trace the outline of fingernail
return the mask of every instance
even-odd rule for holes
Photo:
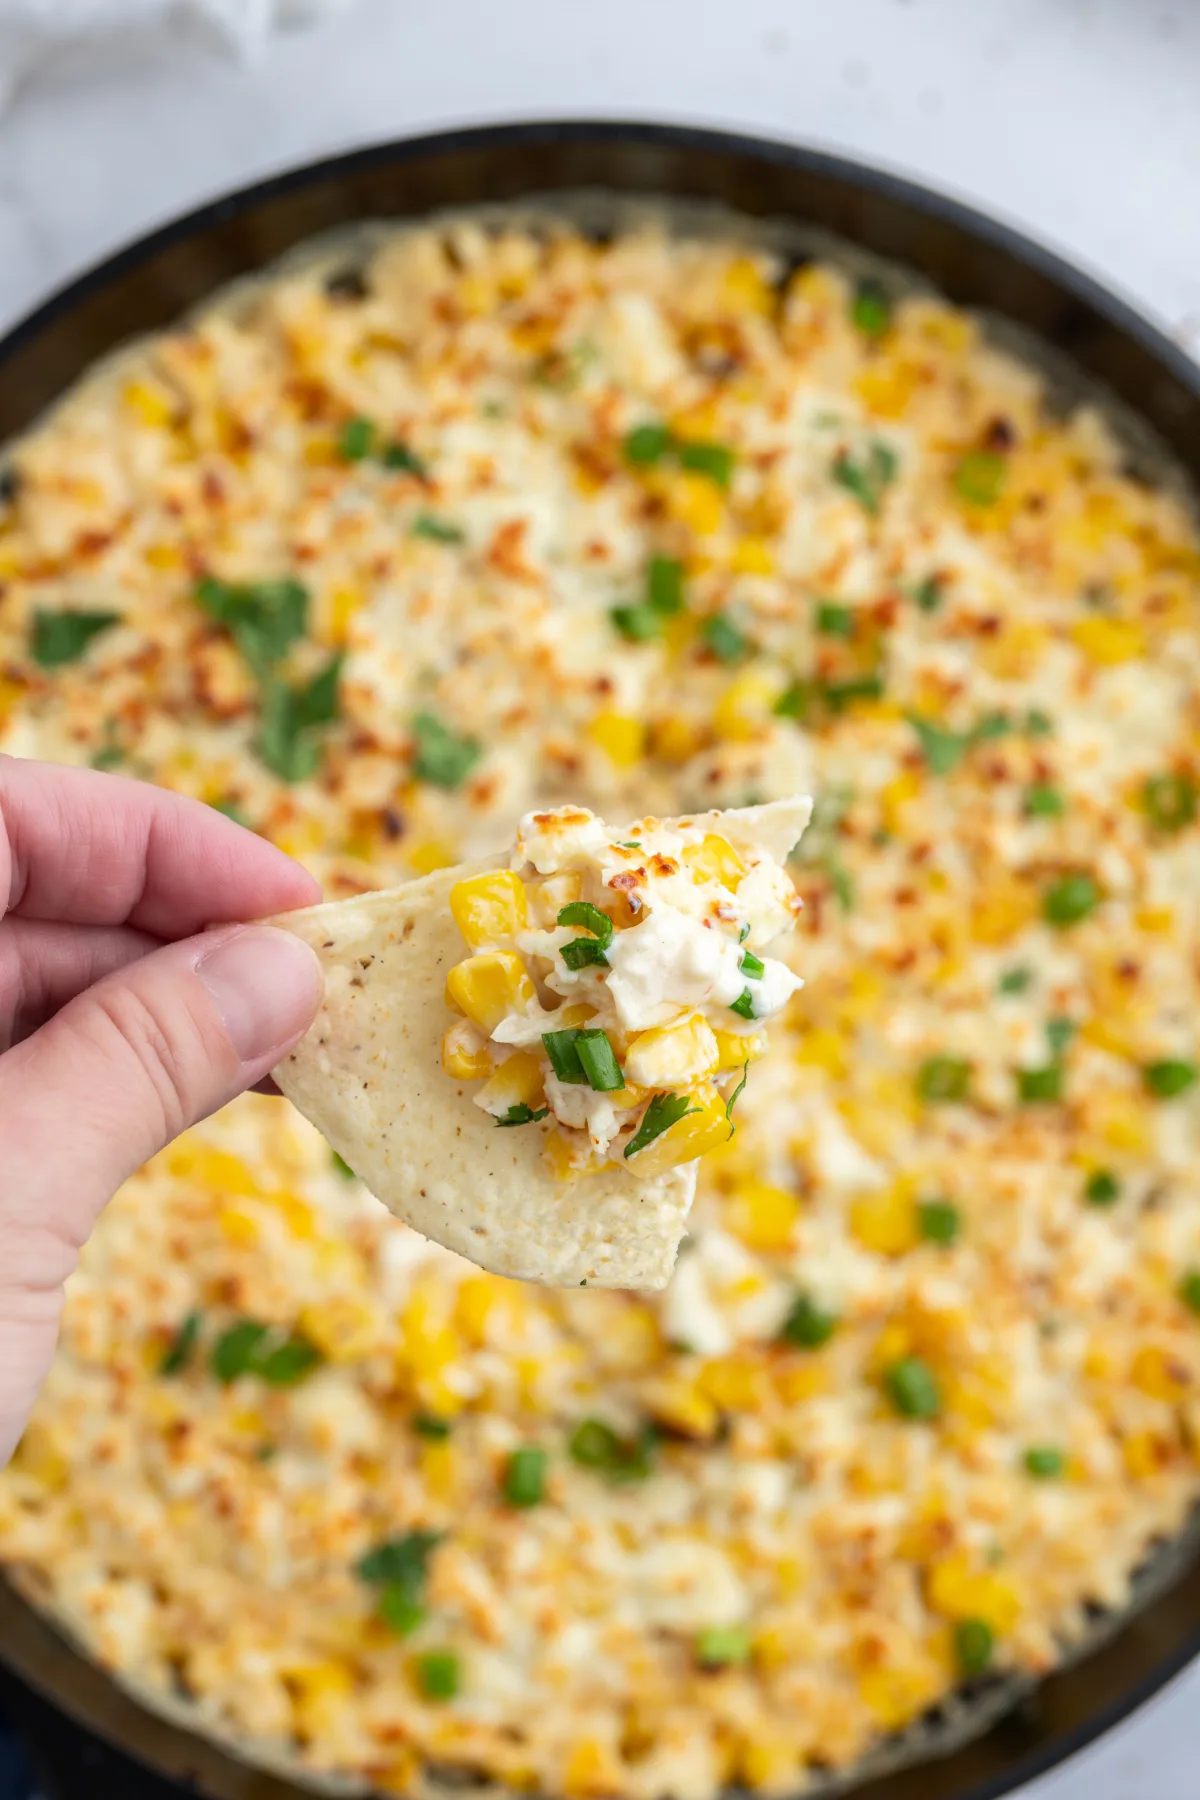
[[[258,1061],[308,1025],[315,1009],[321,986],[320,965],[308,944],[287,932],[269,927],[250,927],[222,940],[196,963],[196,972],[222,1019],[231,1042],[243,1063]]]

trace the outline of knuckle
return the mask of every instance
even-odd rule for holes
[[[186,1128],[195,1115],[203,1096],[197,1092],[200,1071],[210,1060],[199,1019],[185,1008],[174,1009],[169,1019],[151,997],[132,982],[97,987],[94,996],[99,1030],[115,1036],[132,1058],[143,1085],[147,1107],[154,1108],[153,1117],[148,1112],[145,1123],[156,1139],[164,1142]]]

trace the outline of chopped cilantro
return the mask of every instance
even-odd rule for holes
[[[34,614],[31,641],[31,655],[41,668],[50,669],[70,664],[80,658],[94,639],[120,622],[121,615],[111,611],[54,611],[38,608]]]
[[[930,1058],[921,1064],[916,1076],[916,1088],[919,1099],[927,1103],[953,1103],[966,1101],[969,1092],[971,1069],[969,1062],[962,1059],[943,1055]]]
[[[1195,783],[1189,775],[1175,771],[1148,777],[1142,787],[1142,801],[1146,814],[1155,828],[1165,832],[1176,832],[1193,823],[1197,815],[1197,791]]]
[[[914,602],[921,611],[928,613],[936,612],[941,606],[943,595],[943,587],[942,578],[935,573],[930,575],[914,586],[911,591]]]
[[[683,565],[679,560],[663,556],[653,556],[648,566],[646,581],[646,602],[660,615],[672,615],[682,610],[684,604]]]
[[[993,505],[1000,497],[1007,482],[1009,467],[1006,458],[991,451],[971,450],[962,456],[956,466],[952,478],[955,491],[959,497],[970,504],[983,507]]]
[[[961,1211],[953,1202],[943,1198],[932,1198],[918,1203],[917,1212],[920,1235],[924,1240],[943,1246],[953,1245],[961,1233]]]
[[[459,1659],[453,1651],[429,1651],[416,1658],[414,1666],[418,1684],[425,1698],[434,1701],[446,1701],[454,1698],[459,1691],[461,1674]]]
[[[1016,966],[1001,975],[997,985],[997,991],[1003,995],[1015,995],[1024,992],[1033,982],[1033,970],[1024,966]]]
[[[427,1579],[429,1559],[443,1537],[443,1533],[424,1530],[415,1530],[382,1541],[360,1559],[354,1570],[362,1581],[372,1584],[394,1584],[406,1587],[411,1591],[419,1590]]]
[[[823,635],[851,639],[855,630],[855,613],[853,608],[830,602],[823,602],[818,605],[816,616],[816,630]]]
[[[677,1093],[656,1093],[649,1103],[637,1129],[624,1150],[624,1157],[629,1158],[635,1156],[663,1133],[686,1117],[701,1110],[690,1105],[689,1095]]]
[[[408,445],[399,440],[393,440],[384,446],[379,459],[385,468],[393,471],[409,473],[421,478],[428,476],[428,465]]]
[[[623,439],[623,452],[626,462],[636,467],[652,466],[662,460],[674,443],[672,435],[666,425],[650,423],[633,428]]]
[[[1179,1296],[1184,1305],[1195,1314],[1200,1315],[1200,1270],[1192,1270],[1185,1272],[1180,1281],[1178,1289]]]
[[[335,1172],[345,1180],[351,1181],[357,1179],[354,1171],[346,1161],[335,1151],[331,1150],[331,1161]]]
[[[483,755],[482,747],[475,738],[455,734],[433,712],[423,711],[415,716],[412,722],[414,749],[413,771],[417,779],[447,790],[458,788]]]
[[[735,462],[735,454],[729,446],[715,442],[685,441],[676,442],[676,449],[680,466],[690,472],[704,475],[720,488],[725,489],[729,487]]]
[[[1029,710],[1025,716],[1024,729],[1027,735],[1035,737],[1047,736],[1052,734],[1054,730],[1053,720],[1045,712],[1035,708]]]
[[[526,1102],[516,1102],[509,1107],[505,1113],[496,1117],[496,1125],[503,1128],[514,1127],[540,1121],[548,1115],[549,1107],[543,1107],[534,1111]]]
[[[776,716],[792,718],[801,721],[806,718],[814,697],[813,683],[796,679],[774,703],[772,710]]]
[[[800,1293],[796,1297],[783,1323],[780,1337],[797,1348],[814,1349],[822,1347],[833,1335],[839,1324],[838,1315],[822,1308],[807,1294]]]
[[[1176,1097],[1191,1087],[1197,1079],[1197,1067],[1191,1061],[1164,1059],[1148,1064],[1143,1070],[1143,1083],[1146,1091],[1155,1097],[1167,1099]]]
[[[1084,1187],[1084,1197],[1088,1204],[1097,1207],[1106,1207],[1113,1204],[1118,1200],[1121,1190],[1121,1183],[1112,1171],[1104,1168],[1097,1168],[1090,1173]]]
[[[868,445],[861,459],[857,460],[845,451],[840,452],[832,466],[832,478],[856,499],[871,516],[879,515],[885,490],[895,481],[899,467],[899,459],[891,446],[879,439],[874,439]]]
[[[428,513],[420,513],[411,525],[411,536],[445,545],[463,545],[466,541],[466,534],[460,526]]]
[[[1069,927],[1085,919],[1097,906],[1101,897],[1099,887],[1092,874],[1082,871],[1075,871],[1060,877],[1046,892],[1043,898],[1042,913],[1045,921],[1061,929]]]
[[[453,1426],[451,1421],[435,1414],[419,1410],[411,1416],[410,1425],[415,1434],[427,1441],[434,1442],[446,1441],[452,1434]]]
[[[1077,1027],[1074,1021],[1064,1016],[1058,1016],[1047,1021],[1046,1034],[1051,1055],[1056,1058],[1060,1058],[1069,1046],[1077,1032]]]
[[[851,307],[851,319],[856,329],[864,336],[874,341],[883,337],[889,329],[892,313],[891,303],[881,285],[874,280],[866,279],[858,283]]]
[[[366,459],[374,448],[375,428],[370,418],[356,417],[344,422],[339,436],[338,447],[342,459],[349,462],[358,462]]]
[[[312,732],[337,718],[338,689],[343,658],[339,653],[305,686],[295,687],[270,675],[262,680],[260,691],[261,712],[258,751],[267,768],[289,783],[306,779],[314,773],[319,763],[319,748]]]
[[[199,1337],[202,1324],[202,1316],[199,1311],[192,1311],[186,1315],[162,1355],[158,1365],[158,1374],[165,1376],[173,1376],[182,1372],[189,1363]]]
[[[1024,810],[1028,817],[1060,817],[1065,811],[1065,801],[1060,790],[1048,784],[1034,784],[1025,791]]]
[[[720,662],[727,664],[735,663],[748,654],[751,647],[748,640],[726,612],[719,612],[705,619],[702,626],[702,636],[707,646]]]
[[[1062,1097],[1063,1071],[1061,1065],[1056,1062],[1041,1067],[1017,1069],[1016,1073],[1018,1097],[1022,1104],[1057,1104]]]

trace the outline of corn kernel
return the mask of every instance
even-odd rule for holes
[[[739,1736],[735,1765],[732,1774],[732,1780],[752,1790],[770,1790],[782,1793],[794,1791],[800,1762],[798,1752],[785,1734],[779,1731],[766,1731],[757,1726],[753,1736]]]
[[[334,1729],[354,1688],[354,1678],[349,1665],[331,1660],[323,1663],[300,1666],[286,1671],[285,1682],[292,1696],[294,1725],[300,1739],[309,1740],[326,1735]]]
[[[865,1670],[859,1677],[859,1693],[866,1707],[881,1728],[891,1731],[900,1729],[928,1707],[938,1696],[941,1684],[933,1668],[922,1663]]]
[[[626,1077],[643,1087],[679,1089],[691,1086],[714,1071],[718,1062],[718,1045],[712,1029],[699,1014],[691,1014],[674,1025],[650,1029],[631,1038],[625,1062]]]
[[[526,1010],[535,1000],[535,990],[521,959],[510,951],[488,951],[466,958],[450,970],[446,986],[447,1003],[465,1015],[489,1035],[509,1012]]]
[[[724,1214],[727,1227],[750,1248],[766,1252],[786,1250],[790,1245],[800,1211],[799,1197],[789,1190],[755,1179],[736,1184]]]
[[[732,845],[719,836],[710,833],[705,835],[700,843],[687,846],[682,853],[682,860],[692,871],[694,879],[701,883],[714,880],[734,892],[747,873],[746,866]]]
[[[604,1160],[592,1149],[585,1132],[564,1131],[561,1127],[548,1134],[543,1149],[543,1160],[554,1179],[564,1182],[576,1180],[598,1172],[604,1165]]]
[[[1071,629],[1071,636],[1082,652],[1094,663],[1104,666],[1120,664],[1143,656],[1147,649],[1145,634],[1139,625],[1127,620],[1094,615],[1077,620]]]
[[[668,1429],[697,1440],[707,1441],[716,1436],[720,1420],[718,1409],[712,1398],[700,1388],[694,1380],[675,1375],[651,1380],[642,1390],[641,1399],[651,1418]]]
[[[854,1202],[850,1210],[850,1226],[852,1234],[864,1247],[882,1255],[899,1256],[913,1249],[920,1239],[919,1222],[910,1182],[898,1181],[888,1189],[862,1196]]]
[[[715,1029],[713,1033],[717,1048],[717,1071],[729,1071],[759,1060],[765,1054],[768,1047],[768,1035],[764,1030],[743,1035]]]
[[[482,1109],[500,1118],[515,1106],[524,1105],[532,1107],[543,1102],[543,1073],[539,1058],[529,1051],[517,1051],[500,1064],[478,1093],[477,1099]]]
[[[681,1163],[696,1159],[727,1140],[731,1132],[725,1101],[714,1087],[705,1083],[688,1095],[694,1110],[669,1127],[629,1161],[629,1169],[639,1179],[659,1175]]]
[[[1170,1458],[1167,1446],[1152,1431],[1139,1431],[1130,1434],[1122,1440],[1121,1448],[1123,1460],[1130,1476],[1138,1480],[1148,1479],[1158,1473]]]
[[[145,553],[145,560],[149,566],[161,572],[177,569],[182,566],[183,559],[180,547],[169,543],[157,543],[148,547]]]
[[[1012,1631],[1020,1612],[1020,1603],[1012,1581],[992,1570],[972,1568],[965,1552],[958,1551],[934,1564],[927,1578],[927,1599],[933,1610],[953,1621],[980,1619],[999,1637]]]
[[[244,1161],[230,1153],[207,1145],[189,1135],[181,1139],[168,1154],[168,1169],[173,1176],[194,1180],[215,1195],[234,1197],[260,1197],[262,1190],[254,1175]]]
[[[896,777],[881,790],[879,798],[881,822],[884,829],[894,836],[902,836],[904,828],[906,808],[921,794],[923,783],[917,771],[906,771]]]
[[[720,489],[704,475],[688,472],[682,472],[667,477],[664,483],[667,504],[672,517],[689,528],[698,536],[711,536],[720,530],[724,518],[725,508]]]
[[[1142,906],[1135,910],[1135,921],[1139,929],[1153,935],[1169,935],[1173,931],[1175,923],[1175,912],[1170,906]]]
[[[762,735],[772,722],[774,706],[782,691],[782,684],[776,672],[761,669],[749,669],[740,674],[726,687],[713,712],[712,725],[717,738],[723,741],[746,741]]]
[[[860,372],[853,384],[855,391],[869,412],[878,418],[893,420],[901,418],[907,409],[920,382],[920,366],[907,359],[897,357],[879,360]]]
[[[170,425],[175,413],[175,405],[169,393],[160,386],[141,381],[134,381],[127,385],[123,394],[124,403],[145,424],[154,428],[160,428]]]
[[[696,1376],[697,1385],[723,1413],[756,1412],[763,1409],[769,1398],[770,1387],[763,1359],[750,1352],[735,1352],[728,1355],[707,1361]]]
[[[748,537],[742,539],[735,548],[731,561],[734,572],[743,574],[769,576],[775,573],[775,560],[768,544],[762,538]]]
[[[796,1051],[796,1060],[803,1066],[819,1068],[838,1080],[847,1073],[848,1068],[846,1040],[841,1033],[826,1027],[817,1027],[803,1033]]]
[[[408,864],[415,875],[425,875],[441,869],[453,867],[459,859],[454,846],[444,839],[431,838],[416,843],[408,850],[407,857]]]
[[[1032,884],[1006,875],[993,875],[973,906],[971,916],[971,929],[974,940],[980,944],[997,945],[1005,943],[1031,923],[1038,910],[1038,900]]]
[[[449,903],[452,916],[466,942],[475,949],[513,937],[528,926],[528,904],[524,885],[516,874],[509,870],[499,870],[461,880],[450,890]]]
[[[359,587],[343,586],[334,590],[328,597],[325,610],[325,633],[326,641],[336,646],[343,646],[347,643],[351,621],[365,604],[365,595]]]
[[[482,1347],[496,1331],[505,1336],[519,1329],[528,1308],[526,1293],[518,1284],[505,1278],[487,1273],[465,1279],[459,1286],[455,1298],[454,1317],[457,1327],[471,1346]]]
[[[562,1788],[569,1800],[600,1800],[620,1791],[623,1784],[623,1773],[619,1759],[607,1744],[596,1738],[582,1738],[574,1746],[568,1758],[562,1777]]]
[[[239,1248],[251,1248],[258,1244],[260,1237],[260,1223],[256,1217],[242,1208],[224,1205],[217,1212],[218,1227],[229,1243]]]
[[[739,256],[732,261],[725,272],[723,284],[725,296],[736,310],[770,314],[774,309],[775,297],[771,286],[752,258],[748,256]]]
[[[298,1317],[299,1328],[331,1362],[344,1364],[359,1361],[381,1346],[381,1322],[375,1309],[369,1301],[358,1297],[333,1295],[325,1297],[318,1303],[302,1307]]]
[[[1192,1387],[1188,1368],[1159,1347],[1146,1345],[1137,1351],[1130,1366],[1130,1378],[1136,1387],[1153,1398],[1177,1404],[1187,1398]]]
[[[459,1080],[485,1079],[492,1071],[493,1063],[487,1047],[480,1041],[476,1029],[465,1020],[460,1020],[446,1031],[442,1040],[441,1056],[443,1071],[452,1078]]]
[[[596,714],[587,727],[586,735],[609,759],[618,769],[631,769],[641,761],[645,750],[645,726],[640,719],[609,710]]]
[[[685,764],[698,752],[704,741],[704,733],[699,725],[680,715],[667,715],[652,722],[650,730],[650,752],[659,760],[675,766]]]

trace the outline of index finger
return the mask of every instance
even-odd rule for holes
[[[119,776],[0,756],[0,916],[7,910],[26,918],[89,925],[127,924],[165,939],[187,936],[210,924],[253,919],[313,903],[321,897],[318,883],[284,853],[201,802]]]

